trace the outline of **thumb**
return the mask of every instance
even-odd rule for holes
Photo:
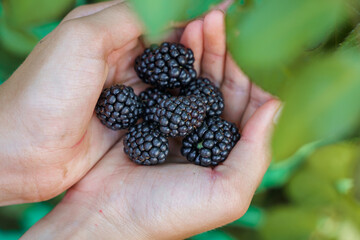
[[[142,34],[142,26],[133,12],[126,3],[120,2],[109,7],[103,6],[103,9],[87,16],[79,17],[62,21],[58,27],[41,41],[39,43],[15,74],[13,78],[22,79],[26,77],[28,83],[37,90],[45,88],[42,92],[49,92],[50,97],[59,97],[62,101],[64,96],[77,96],[80,89],[83,94],[92,95],[101,91],[106,78],[108,69],[107,58],[109,54],[124,47],[132,49],[138,45],[137,39]],[[89,6],[90,7],[87,11],[94,10],[98,10],[99,6]],[[74,90],[75,94],[69,94]],[[48,91],[55,89],[56,91]]]
[[[15,126],[35,124],[28,128],[31,135],[42,136],[39,132],[52,136],[56,132],[66,132],[62,134],[70,137],[75,144],[84,134],[86,125],[92,117],[94,108],[108,74],[107,56],[112,52],[125,46],[134,45],[134,49],[138,44],[138,38],[141,34],[143,28],[135,15],[125,3],[118,3],[87,16],[80,17],[63,21],[59,26],[39,43],[25,61],[10,78],[3,87],[6,94],[0,94],[0,101],[7,101],[7,112],[20,112],[25,116],[31,116],[25,123],[19,119]],[[96,5],[97,10],[100,5]]]
[[[216,169],[219,171],[226,172],[224,176],[230,176],[229,180],[230,182],[241,196],[241,202],[249,204],[253,195],[268,167],[271,160],[271,150],[270,146],[272,133],[274,125],[274,119],[281,105],[281,101],[273,99],[269,101],[256,110],[256,111],[244,127],[240,141],[237,144],[231,152],[227,160]]]

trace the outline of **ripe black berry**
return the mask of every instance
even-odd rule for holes
[[[219,88],[214,85],[208,78],[198,78],[197,80],[191,81],[189,85],[182,88],[180,92],[180,95],[188,96],[191,95],[202,96],[207,108],[207,115],[210,116],[219,116],[222,114],[224,107],[224,102],[222,94],[219,89]]]
[[[168,136],[174,137],[179,136],[185,136],[201,125],[206,115],[206,107],[204,103],[201,98],[194,96],[180,96],[178,97],[173,97],[166,99],[160,101],[158,106],[152,108],[152,112],[154,115],[154,121],[159,123],[160,131]]]
[[[163,88],[177,88],[189,84],[191,80],[196,78],[196,72],[193,66],[194,62],[194,56],[192,50],[185,47],[181,44],[164,42],[160,46],[154,45],[146,49],[143,54],[136,58],[135,63],[135,70],[139,77],[146,83]]]
[[[216,166],[221,162],[225,161],[230,152],[240,138],[240,135],[237,128],[234,124],[220,118],[216,116],[206,119],[201,126],[192,133],[187,136],[183,139],[183,145],[181,151],[182,155],[186,157],[188,161],[192,162],[195,164],[203,166]]]
[[[157,106],[161,100],[170,98],[172,95],[168,92],[155,88],[147,88],[147,89],[140,93],[139,98],[143,101],[145,113],[144,116],[144,120],[147,121],[151,121],[155,118],[154,117],[151,111],[151,108]]]
[[[145,165],[153,165],[165,162],[167,156],[169,152],[169,145],[168,140],[159,130],[153,123],[147,122],[143,122],[130,128],[124,139],[124,149],[125,153],[129,156],[131,160],[138,164]]]
[[[113,130],[118,130],[128,128],[136,123],[143,113],[143,106],[141,100],[135,94],[132,88],[122,85],[115,85],[103,90],[95,108],[96,115],[101,121],[104,125]]]

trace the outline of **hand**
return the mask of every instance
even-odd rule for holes
[[[116,144],[92,170],[77,184],[69,190],[61,203],[47,216],[24,236],[30,238],[33,234],[47,228],[46,237],[53,236],[64,238],[77,237],[100,239],[182,239],[201,232],[215,228],[238,219],[246,212],[254,193],[266,170],[271,158],[269,146],[274,117],[279,107],[280,103],[251,83],[226,53],[224,26],[224,14],[220,11],[212,11],[202,20],[195,20],[187,25],[181,39],[183,44],[193,49],[196,60],[196,69],[204,76],[208,76],[220,86],[225,98],[225,119],[235,122],[242,128],[242,137],[225,162],[213,169],[197,166],[186,162],[179,154],[178,150],[172,153],[168,163],[152,167],[136,165],[124,154],[122,141]],[[62,233],[55,232],[59,229],[65,229]]]
[[[134,58],[144,50],[138,38],[142,33],[142,27],[136,18],[123,1],[114,1],[79,7],[69,14],[56,29],[43,39],[19,68],[0,88],[0,184],[1,190],[0,205],[46,200],[61,193],[82,178],[119,138],[122,132],[115,132],[105,128],[94,115],[94,109],[98,98],[103,88],[118,82],[131,86],[138,92],[142,84],[133,70]]]

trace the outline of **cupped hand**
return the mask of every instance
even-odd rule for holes
[[[83,226],[89,233],[77,233],[82,236],[111,239],[180,239],[221,226],[237,219],[246,212],[254,193],[266,170],[271,158],[269,143],[276,113],[281,103],[251,83],[234,62],[226,50],[223,12],[216,9],[205,16],[204,20],[195,20],[187,25],[180,41],[185,45],[193,49],[196,60],[195,66],[200,75],[210,78],[220,87],[225,99],[224,119],[237,123],[241,131],[242,137],[224,163],[214,168],[206,168],[187,163],[180,155],[176,140],[172,143],[171,154],[168,162],[162,165],[152,166],[139,166],[130,161],[123,151],[123,144],[120,140],[80,182],[70,189],[61,203],[27,235],[53,222],[53,229],[61,227],[55,220],[60,216],[66,220],[66,212],[72,211],[83,220],[76,219],[67,221],[70,230],[64,232],[65,237],[75,233],[75,226]]]
[[[121,136],[122,132],[115,132],[103,127],[94,114],[94,108],[102,89],[116,83],[121,83],[131,86],[138,92],[144,87],[133,70],[134,58],[144,50],[138,36],[142,35],[142,26],[124,1],[113,1],[79,7],[69,14],[56,29],[42,40],[19,68],[0,88],[0,156],[0,184],[2,191],[0,198],[0,205],[46,200],[59,194],[81,179]]]

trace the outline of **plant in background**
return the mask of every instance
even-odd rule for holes
[[[359,239],[360,215],[359,205],[360,193],[360,178],[355,175],[360,172],[359,144],[360,128],[360,30],[360,2],[355,0],[234,0],[225,2],[230,5],[226,17],[226,29],[228,50],[236,62],[254,83],[277,96],[285,103],[283,111],[275,130],[272,143],[274,161],[267,172],[250,209],[244,217],[220,230],[212,231],[195,237],[192,239],[234,239],[238,237],[248,239]],[[39,40],[54,28],[70,9],[76,6],[94,1],[3,0],[0,4],[0,83],[6,80]],[[129,0],[147,28],[147,42],[159,42],[170,28],[197,17],[224,1],[218,0]],[[24,210],[44,205],[33,204],[25,206],[0,208],[0,218],[7,217],[9,209],[17,209],[19,218]],[[0,224],[0,228],[15,229],[13,227]],[[24,231],[30,225],[23,224]]]

